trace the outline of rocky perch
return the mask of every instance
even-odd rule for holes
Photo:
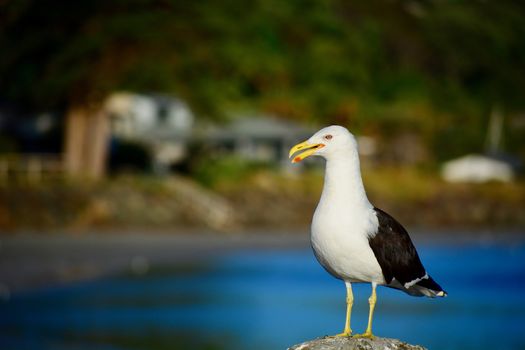
[[[324,337],[298,344],[291,347],[287,350],[425,350],[427,349],[419,345],[414,345],[408,344],[397,339],[375,337],[375,339],[347,337]]]

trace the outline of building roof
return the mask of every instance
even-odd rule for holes
[[[278,139],[299,138],[309,136],[313,133],[313,129],[292,121],[280,119],[272,116],[258,115],[242,115],[237,117],[234,121],[224,127],[216,129],[211,132],[211,138],[218,139],[256,138],[261,139]]]

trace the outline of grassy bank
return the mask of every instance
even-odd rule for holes
[[[364,168],[363,173],[365,185],[369,197],[373,204],[388,211],[407,226],[429,228],[481,228],[485,229],[506,228],[525,228],[525,184],[521,181],[512,183],[458,184],[446,183],[432,172],[410,168]],[[241,183],[232,184],[227,181],[216,186],[216,190],[233,202],[235,206],[250,211],[250,224],[295,225],[308,225],[322,190],[323,178],[321,172],[312,171],[291,177],[272,173],[260,172],[249,177]]]
[[[309,224],[322,188],[322,173],[316,170],[291,175],[268,170],[259,169],[236,177],[225,177],[206,187],[188,178],[173,177],[163,178],[124,176],[96,183],[84,182],[61,182],[32,184],[12,184],[0,188],[0,227],[3,232],[26,230],[50,231],[63,230],[81,231],[103,229],[131,230],[136,229],[179,231],[190,229],[208,229],[229,232],[260,228],[289,229],[306,228]],[[365,168],[363,174],[370,199],[377,206],[386,210],[398,218],[405,226],[431,228],[474,228],[493,229],[525,227],[525,185],[522,181],[506,184],[499,183],[479,184],[447,184],[430,172],[415,169]]]

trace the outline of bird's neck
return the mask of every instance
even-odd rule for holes
[[[330,201],[335,202],[342,202],[353,209],[358,210],[367,210],[373,208],[367,197],[361,176],[359,159],[357,151],[327,159],[324,186],[322,195],[322,199],[325,198]]]

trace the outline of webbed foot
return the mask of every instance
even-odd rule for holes
[[[362,334],[358,334],[354,335],[354,337],[359,338],[364,338],[373,339],[376,337],[370,332],[366,332]]]
[[[333,337],[352,337],[352,331],[350,330],[346,331],[345,331],[342,333],[337,334]]]

